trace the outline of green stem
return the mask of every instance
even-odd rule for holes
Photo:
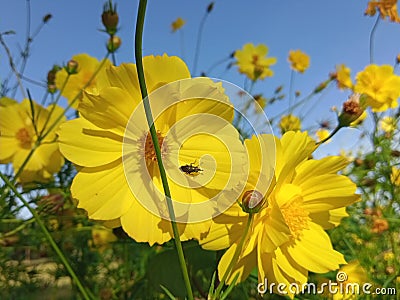
[[[289,114],[293,113],[292,112],[293,93],[294,85],[294,78],[295,74],[294,70],[291,70],[290,80],[289,85],[289,106],[288,111],[289,109]]]
[[[24,198],[16,189],[14,185],[9,181],[7,177],[0,173],[0,177],[19,199],[29,211],[33,216],[35,220],[44,234],[46,238],[64,265],[66,269],[69,273],[85,300],[90,300],[90,297],[72,268],[67,259],[64,255],[61,250],[57,245],[53,238],[49,232],[38,214],[29,204]]]
[[[222,277],[218,286],[212,299],[219,299],[219,296],[227,278],[229,274],[230,276],[231,271],[237,262],[242,251],[243,246],[247,236],[252,224],[254,214],[250,213],[248,215],[247,223],[246,223],[244,232],[238,245],[235,251],[234,255]]]
[[[188,296],[188,299],[193,300],[193,294],[191,286],[182,246],[180,239],[180,235],[176,220],[174,209],[172,203],[171,195],[165,170],[162,161],[162,157],[160,147],[154,122],[148,97],[147,87],[145,81],[142,57],[142,39],[145,15],[146,11],[147,0],[140,0],[139,4],[135,36],[135,57],[139,83],[143,100],[143,103],[149,128],[157,159],[159,169],[169,214],[173,231],[174,239],[178,255],[180,265],[184,281]]]
[[[377,17],[377,18],[371,30],[369,38],[369,44],[370,64],[374,63],[373,62],[373,57],[374,51],[373,47],[375,34],[377,26],[379,22],[380,17],[381,17],[379,13]]]
[[[327,141],[333,137],[343,126],[339,126],[339,124],[330,134],[328,137],[316,143],[318,145],[319,145]]]
[[[210,12],[206,11],[200,23],[199,29],[198,32],[196,45],[194,59],[193,68],[192,72],[193,76],[195,76],[197,71],[197,66],[200,52],[200,48],[202,36],[202,34],[207,17],[209,13]]]

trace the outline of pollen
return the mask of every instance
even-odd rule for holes
[[[26,149],[30,149],[32,144],[32,138],[29,132],[26,128],[22,128],[18,130],[16,134],[16,139],[19,140],[20,145],[21,147]]]
[[[290,202],[284,205],[281,209],[284,219],[290,230],[293,237],[296,239],[300,238],[301,234],[304,229],[308,229],[308,223],[310,219],[309,216],[309,212],[305,210],[302,206],[302,198],[299,196]]]
[[[144,154],[146,162],[148,163],[157,161],[156,153],[150,132],[145,135],[144,150]],[[161,148],[162,154],[164,153],[166,149],[163,149],[162,144],[163,146],[164,137],[159,130],[158,132],[157,130],[157,137]]]

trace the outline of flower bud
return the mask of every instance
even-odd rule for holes
[[[260,211],[265,202],[265,200],[262,194],[256,190],[249,190],[244,193],[244,194],[242,198],[242,202],[241,206],[243,211],[247,213],[256,213]]]
[[[69,75],[72,75],[78,73],[78,66],[79,66],[77,61],[70,59],[72,60],[68,61],[67,66],[66,64],[65,69]]]
[[[107,50],[112,53],[116,51],[120,47],[122,42],[120,38],[117,36],[114,36],[110,37],[107,43]]]
[[[119,17],[116,10],[116,5],[113,6],[111,0],[109,0],[108,3],[104,4],[103,12],[101,18],[102,18],[102,22],[108,34],[113,35],[117,32],[117,28],[119,20]]]
[[[342,110],[342,112],[338,117],[339,126],[342,127],[346,127],[350,126],[351,123],[356,120],[360,117],[364,110],[361,106],[360,103],[360,95],[358,94],[354,94],[350,96],[348,100],[344,102]]]
[[[396,58],[396,64],[400,64],[400,53],[399,53]]]
[[[43,17],[42,21],[43,19],[43,23],[47,23],[52,17],[52,15],[51,14],[47,14]]]
[[[47,77],[47,82],[48,92],[52,94],[54,94],[57,90],[55,82],[56,77],[56,73],[61,69],[61,67],[57,65],[54,65],[52,69],[48,72]]]
[[[214,4],[214,2],[211,2],[207,7],[207,13],[209,13],[213,10]]]

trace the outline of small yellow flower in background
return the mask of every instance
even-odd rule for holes
[[[92,77],[97,70],[100,65],[100,63],[96,58],[92,57],[87,54],[80,54],[73,56],[71,61],[77,62],[77,73],[70,75],[66,84],[61,94],[67,99],[69,104],[78,96],[78,98],[74,103],[72,107],[76,109],[78,107],[79,103],[82,98],[82,93],[83,89]],[[97,85],[101,86],[103,81],[105,80],[105,69],[112,64],[108,59],[102,69],[97,73],[96,77],[92,79],[90,83],[84,90],[94,93],[98,93]],[[56,73],[56,81],[55,81],[57,89],[61,90],[67,79],[68,75],[67,71],[64,68]]]
[[[318,139],[318,141],[322,141],[326,139],[330,134],[329,130],[320,128],[320,129],[317,130],[316,133],[315,133]],[[331,141],[329,140],[324,143],[328,143]]]
[[[97,227],[97,226],[92,228],[92,242],[93,246],[97,248],[100,252],[102,252],[107,249],[107,248],[110,244],[110,243],[114,242],[118,239],[117,238],[113,233],[111,229],[104,227]]]
[[[249,43],[245,44],[241,50],[236,50],[234,56],[237,60],[236,63],[239,68],[239,72],[248,76],[253,81],[260,79],[261,80],[267,77],[271,77],[275,73],[269,68],[276,63],[277,59],[274,57],[266,57],[268,53],[268,47],[263,44],[256,45]]]
[[[180,17],[179,16],[176,20],[171,23],[171,26],[172,32],[175,32],[183,27],[186,23],[186,21]]]
[[[281,130],[281,134],[283,134],[288,131],[299,131],[301,128],[301,122],[299,118],[291,114],[284,116],[282,116],[280,121],[279,126]]]
[[[1,150],[0,155],[0,163],[13,163],[14,172],[17,172],[24,162],[31,150],[34,148],[39,135],[44,132],[54,123],[59,116],[63,114],[63,109],[58,106],[50,106],[45,108],[32,101],[33,111],[33,118],[30,100],[26,99],[19,103],[10,104],[4,107],[0,105],[0,146]],[[19,177],[19,182],[44,182],[50,180],[55,172],[59,171],[64,162],[57,144],[55,132],[58,126],[61,122],[65,121],[65,116],[59,122],[43,140],[40,145],[36,149]],[[49,114],[53,109],[53,114]]]
[[[380,120],[379,125],[382,130],[387,133],[393,133],[397,128],[397,120],[394,118],[389,116],[385,116]]]
[[[395,256],[393,252],[391,251],[386,251],[385,253],[384,251],[383,257],[385,261],[390,261],[394,260]]]
[[[91,219],[105,221],[110,226],[121,226],[126,233],[138,242],[163,243],[171,239],[173,235],[166,207],[157,160],[143,109],[136,68],[135,64],[124,64],[107,70],[107,85],[103,86],[98,94],[85,92],[78,109],[81,117],[65,123],[59,130],[59,139],[60,149],[64,156],[81,167],[71,186],[72,197],[78,200],[78,207],[85,209]],[[213,83],[210,79],[202,77],[195,80],[201,89],[191,83],[189,70],[181,58],[164,55],[143,57],[143,61],[147,86],[164,163],[169,181],[172,200],[188,205],[195,209],[197,204],[208,200],[224,187],[225,182],[243,171],[241,165],[236,166],[230,161],[243,161],[244,149],[234,126],[220,128],[216,121],[224,121],[230,125],[233,118],[233,107],[220,84]],[[197,238],[209,229],[210,219],[205,222],[189,223],[180,222],[179,227],[182,240]],[[202,211],[197,209],[196,213],[190,211],[186,217],[201,216]],[[177,98],[185,100],[169,106],[163,107]],[[176,220],[186,213],[176,208]],[[194,100],[188,93],[194,90],[199,93]],[[216,138],[222,135],[226,138],[223,143]],[[213,120],[203,120],[207,117],[216,116]],[[218,97],[219,103],[209,100]],[[211,156],[214,160],[207,160],[207,156]],[[153,99],[160,102],[154,105]],[[186,169],[198,170],[192,172]],[[235,155],[240,156],[234,160]]]
[[[266,278],[269,283],[281,283],[286,285],[285,291],[293,298],[293,290],[288,289],[291,283],[303,284],[307,282],[309,272],[322,273],[337,269],[345,262],[343,255],[333,249],[329,237],[324,230],[338,226],[341,219],[347,215],[345,207],[360,199],[355,193],[357,187],[350,179],[337,173],[349,163],[340,156],[331,156],[320,160],[308,159],[316,147],[315,143],[306,133],[296,132],[286,132],[280,140],[267,135],[261,135],[263,149],[254,147],[254,138],[245,141],[250,157],[249,189],[258,189],[265,198],[265,204],[258,213],[254,214],[254,220],[238,261],[226,283],[230,283],[237,274],[239,282],[244,281],[254,268],[258,266],[258,279],[261,284]],[[247,216],[238,205],[234,205],[222,215],[216,217],[208,234],[200,242],[203,248],[213,250],[230,247],[221,258],[218,268],[218,275],[222,276],[230,263],[244,229]],[[271,188],[267,184],[271,177],[268,173],[270,162],[260,160],[262,152],[274,147],[274,139],[276,147],[276,165]]]
[[[380,16],[383,20],[384,19],[388,18],[390,21],[400,23],[400,18],[398,14],[397,4],[397,0],[378,0],[376,1],[369,1],[367,8],[365,12],[366,15],[373,16],[376,14],[377,10],[379,10]]]
[[[400,186],[400,169],[396,167],[393,166],[392,168],[391,181],[394,185],[399,186]]]
[[[291,64],[291,68],[296,71],[302,73],[309,68],[310,64],[310,57],[305,53],[300,50],[290,50],[289,53],[288,60]]]
[[[363,284],[368,282],[368,276],[366,271],[360,264],[358,260],[355,260],[345,265],[337,272],[336,279],[338,286],[338,292],[332,295],[334,300],[343,300],[358,299],[357,290],[353,289],[354,284],[358,284],[360,287],[360,291]],[[346,291],[349,292],[346,295]],[[340,293],[343,291],[345,293]]]
[[[367,95],[366,104],[371,106],[373,112],[379,112],[387,110],[389,108],[396,108],[398,105],[398,99],[400,96],[400,76],[396,75],[392,66],[388,65],[384,65],[380,66],[376,65],[368,65],[365,69],[357,74],[356,79],[356,83],[354,87],[354,92]]]
[[[337,66],[336,67],[336,72],[334,77],[337,83],[338,88],[341,89],[346,89],[346,88],[350,89],[354,86],[353,85],[351,78],[351,69],[346,66],[347,65],[341,64]]]

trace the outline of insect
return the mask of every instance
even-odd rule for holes
[[[196,176],[200,174],[203,170],[198,166],[194,165],[195,163],[194,161],[193,163],[187,164],[179,167],[180,170],[186,174],[190,176]]]

